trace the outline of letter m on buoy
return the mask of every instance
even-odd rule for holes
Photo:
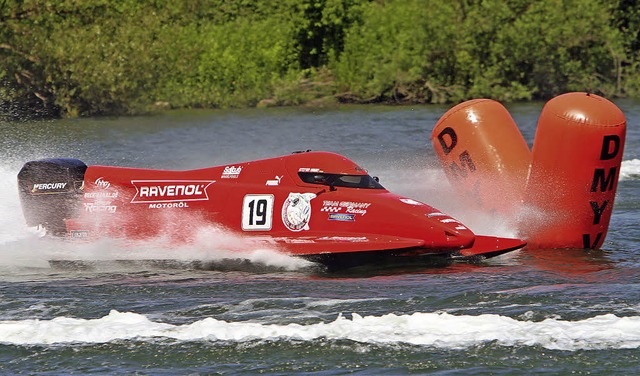
[[[608,174],[606,173],[604,168],[598,168],[594,169],[594,174],[591,187],[591,192],[595,192],[599,189],[600,192],[605,192],[613,189],[617,174],[617,165],[609,169]],[[600,156],[601,161],[613,159],[617,156],[620,145],[620,137],[616,135],[603,136],[602,150]],[[613,149],[610,147],[613,143]]]

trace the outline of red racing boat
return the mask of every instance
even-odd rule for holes
[[[19,190],[24,215],[29,226],[43,226],[48,234],[71,239],[94,239],[102,237],[133,239],[145,239],[171,234],[172,241],[188,241],[197,225],[212,224],[260,243],[266,243],[287,254],[297,256],[335,268],[341,268],[374,263],[398,263],[444,259],[479,259],[492,257],[524,247],[526,243],[521,240],[477,235],[457,220],[424,203],[389,192],[360,166],[343,156],[327,152],[297,152],[287,156],[186,171],[176,171],[100,166],[89,166],[77,159],[45,159],[26,163],[18,174]]]

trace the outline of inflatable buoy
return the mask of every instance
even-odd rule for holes
[[[521,205],[531,158],[531,153],[526,142],[506,108],[498,102],[487,99],[476,99],[461,103],[447,111],[436,124],[431,137],[434,149],[450,182],[467,201],[465,205],[487,212],[501,214],[510,214]]]
[[[611,102],[597,95],[584,93],[568,93],[552,99],[544,107],[540,116],[533,144],[531,169],[527,184],[525,198],[525,212],[521,219],[520,231],[531,248],[600,248],[607,232],[615,195],[623,152],[626,129],[626,120],[621,110]]]

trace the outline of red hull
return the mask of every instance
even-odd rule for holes
[[[198,227],[209,224],[260,242],[265,242],[286,253],[329,264],[339,256],[364,263],[378,259],[416,257],[428,255],[463,258],[490,257],[521,248],[526,244],[522,240],[477,236],[460,222],[428,205],[387,191],[355,163],[340,155],[324,152],[305,152],[269,159],[187,171],[169,171],[100,166],[87,166],[76,160],[46,160],[27,163],[19,175],[22,202],[28,225],[42,224],[53,233],[71,238],[89,239],[103,237],[138,239],[166,236],[177,242],[189,241]],[[55,202],[46,212],[39,209]],[[51,173],[57,165],[62,173]]]

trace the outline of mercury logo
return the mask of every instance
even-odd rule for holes
[[[58,190],[63,189],[66,187],[67,183],[38,183],[33,185],[32,192],[42,191],[47,190]]]
[[[204,201],[209,199],[206,189],[216,181],[188,180],[132,180],[131,183],[136,189],[136,194],[130,203],[147,203],[170,202],[197,201]]]

